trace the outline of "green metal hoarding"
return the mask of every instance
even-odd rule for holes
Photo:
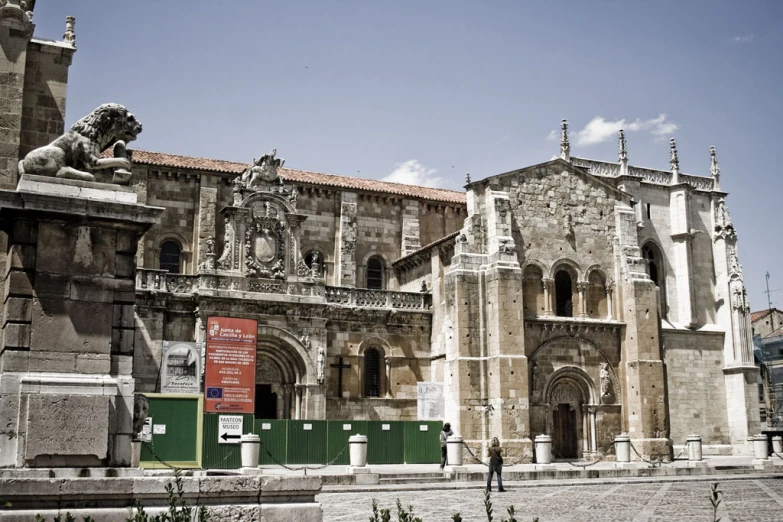
[[[327,421],[327,462],[331,462],[335,457],[339,456],[334,464],[348,465],[350,461],[350,452],[347,446],[349,437],[356,434],[367,435],[367,421]]]
[[[261,445],[259,456],[259,465],[287,464],[288,420],[274,420],[256,419],[254,433],[260,437]],[[272,457],[268,456],[270,452]]]
[[[323,420],[288,420],[287,464],[293,465],[300,464],[325,464],[327,461],[327,421]]]
[[[404,447],[404,423],[401,421],[367,421],[367,427],[368,447],[367,454],[368,464],[393,464],[404,463],[405,454]]]
[[[439,463],[441,455],[440,442],[439,434],[442,427],[442,422],[438,421],[415,421],[415,422],[404,422],[404,452],[406,464],[416,464]]]
[[[151,441],[142,443],[140,462],[141,468],[166,468],[170,467],[189,468],[200,468],[202,463],[202,418],[203,400],[201,395],[179,394],[165,394],[147,393],[149,408],[148,417],[152,419],[151,434]]]

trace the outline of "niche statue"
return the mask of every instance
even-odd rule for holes
[[[108,103],[100,106],[86,116],[74,123],[70,130],[48,145],[36,149],[27,154],[19,163],[19,175],[28,174],[86,181],[95,181],[94,172],[106,169],[119,169],[115,174],[115,183],[125,183],[129,181],[131,164],[125,155],[125,143],[134,140],[142,130],[142,125],[123,105]],[[101,152],[116,145],[114,158],[101,158]],[[118,178],[120,172],[124,174]]]

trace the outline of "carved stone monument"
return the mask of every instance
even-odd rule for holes
[[[129,182],[131,162],[124,156],[124,142],[136,138],[142,126],[122,105],[104,104],[75,124],[69,131],[49,145],[33,150],[18,164],[21,175],[16,190],[0,190],[0,226],[8,238],[8,257],[2,280],[5,332],[0,349],[0,467],[125,466],[130,464],[134,383],[132,376],[134,342],[135,258],[139,237],[156,222],[163,209],[138,204],[136,194],[128,187],[94,181],[114,179],[119,183]],[[101,152],[112,149],[117,157],[103,158]]]

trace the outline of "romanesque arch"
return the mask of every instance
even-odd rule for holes
[[[256,367],[256,417],[270,419],[297,419],[306,417],[309,388],[316,383],[316,371],[312,356],[303,342],[285,329],[269,326],[259,326],[258,331]]]

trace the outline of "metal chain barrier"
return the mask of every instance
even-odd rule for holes
[[[663,460],[655,460],[655,461],[644,458],[635,447],[632,442],[629,441],[630,447],[638,457],[638,458],[652,467],[661,467],[661,465],[665,463]]]
[[[304,471],[306,475],[307,470],[316,470],[323,469],[334,464],[342,454],[349,446],[347,443],[332,460],[323,465],[294,467],[286,465],[278,460],[270,451],[263,441],[259,441],[267,455],[278,465],[290,471]]]

